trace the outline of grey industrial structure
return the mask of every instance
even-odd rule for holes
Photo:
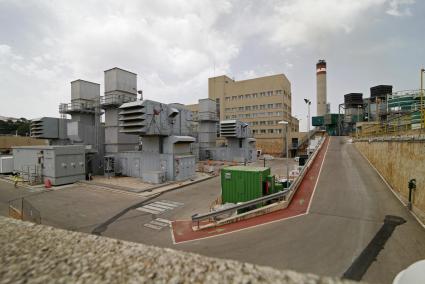
[[[208,99],[200,100],[199,121],[195,122],[192,117],[192,112],[183,105],[178,103],[166,104],[150,100],[137,99],[137,94],[142,92],[137,90],[137,74],[118,68],[112,68],[104,72],[105,87],[104,96],[100,97],[100,84],[78,79],[71,83],[71,102],[58,105],[61,118],[44,117],[32,120],[30,133],[34,137],[48,139],[50,146],[26,147],[14,147],[14,171],[19,173],[24,179],[34,182],[42,182],[48,179],[53,185],[57,185],[75,182],[93,174],[122,175],[140,178],[147,182],[155,183],[184,180],[195,177],[196,161],[208,159],[248,162],[255,161],[256,157],[255,141],[247,124],[234,120],[218,122],[215,102]],[[220,134],[227,139],[225,145],[216,146],[217,129],[220,124]],[[105,114],[104,124],[100,119]]]

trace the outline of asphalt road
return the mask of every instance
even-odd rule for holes
[[[362,280],[374,283],[391,283],[397,273],[415,261],[425,258],[425,231],[400,203],[369,164],[359,153],[353,144],[346,144],[344,137],[332,137],[324,163],[310,210],[311,214],[234,233],[177,245],[176,248],[211,256],[234,259],[284,269],[290,269],[322,275],[341,276],[365,248],[382,226],[385,215],[395,215],[403,218],[408,222],[397,227],[374,262],[367,271]]]

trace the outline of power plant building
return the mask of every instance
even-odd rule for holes
[[[215,102],[217,115],[220,121],[231,120],[238,120],[247,123],[252,130],[252,134],[256,140],[257,147],[267,153],[280,154],[283,148],[283,139],[285,135],[282,125],[277,123],[283,120],[289,123],[289,133],[299,132],[299,121],[291,115],[292,108],[291,97],[291,84],[284,74],[275,75],[250,79],[246,80],[236,81],[225,75],[216,77],[209,78],[208,85],[208,97]],[[195,121],[197,119],[198,111],[198,104],[193,104],[186,107],[193,112]]]

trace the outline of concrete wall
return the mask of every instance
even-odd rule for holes
[[[35,283],[44,283],[48,282],[59,283],[208,283],[302,283],[318,284],[359,283],[341,279],[299,273],[292,271],[282,271],[267,267],[234,261],[202,256],[196,254],[161,248],[75,232],[62,230],[42,225],[37,225],[8,218],[0,217],[0,246],[2,250],[2,256],[0,260],[0,277],[4,283],[28,282]]]
[[[390,185],[396,193],[403,201],[407,202],[409,190],[408,189],[408,183],[410,179],[415,178],[416,180],[417,188],[413,195],[413,210],[422,221],[425,221],[425,142],[391,141],[365,142],[355,142],[357,149],[371,162]]]

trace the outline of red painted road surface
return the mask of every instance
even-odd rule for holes
[[[192,231],[192,221],[190,220],[172,221],[172,231],[174,238],[175,244],[182,242],[200,239],[214,236],[237,231],[262,224],[264,224],[297,216],[306,213],[310,204],[316,182],[319,177],[320,168],[325,157],[327,147],[329,143],[329,138],[326,138],[326,140],[320,151],[316,157],[294,196],[289,206],[284,209],[238,222],[224,225],[218,227],[205,229],[198,231]]]

